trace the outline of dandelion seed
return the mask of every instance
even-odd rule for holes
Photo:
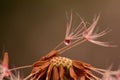
[[[107,29],[106,29],[98,33],[94,33],[95,31],[96,26],[100,17],[100,16],[101,15],[97,16],[96,20],[95,18],[94,20],[90,27],[86,29],[83,33],[83,36],[86,40],[87,38],[87,41],[91,42],[98,45],[108,47],[116,47],[116,45],[111,45],[107,42],[102,42],[95,40],[98,38],[102,36],[103,36],[109,32],[111,31]]]
[[[82,18],[81,19],[80,17],[81,21],[78,26],[74,29],[75,30],[71,32],[72,24],[72,14],[71,12],[70,20],[71,21],[67,22],[67,27],[66,31],[65,40],[64,41],[65,45],[69,45],[72,41],[81,39],[82,37],[82,33],[81,33],[84,29],[86,25],[86,24]]]
[[[63,53],[64,51],[69,50],[69,49],[78,45],[86,41],[88,41],[95,44],[106,47],[116,47],[116,45],[113,45],[108,42],[103,42],[96,40],[99,38],[103,36],[109,32],[111,31],[108,29],[108,28],[98,33],[95,31],[96,27],[97,24],[100,17],[100,15],[99,15],[95,18],[94,19],[92,24],[88,24],[90,25],[90,27],[86,25],[89,23],[85,22],[82,18],[80,18],[81,20],[80,24],[74,29],[76,30],[71,31],[72,25],[72,12],[71,15],[70,20],[67,24],[66,35],[65,34],[64,44],[67,46],[60,49],[59,50],[60,53]],[[62,45],[62,43],[57,46],[57,47],[61,45]],[[56,47],[55,49],[57,49]]]
[[[8,65],[9,62],[8,57],[8,53],[6,52],[5,51],[3,61],[1,65],[0,66],[0,80],[1,80],[5,77],[8,77],[10,73],[9,74]]]
[[[8,58],[8,52],[6,52],[5,51],[4,56],[1,66],[0,64],[0,80],[4,80],[5,77],[7,80],[22,80],[19,75],[19,74],[18,72],[18,76],[15,75],[10,71],[15,70],[18,68],[14,69],[15,68],[11,69],[7,68],[9,67],[9,58],[8,60],[9,56]]]
[[[116,80],[118,79],[114,76],[116,75],[112,73],[114,73],[114,71],[111,71],[112,66],[110,66],[105,72],[103,76],[102,80]]]
[[[17,74],[18,75],[12,74],[11,73],[12,78],[9,80],[23,80],[20,76],[19,70]]]

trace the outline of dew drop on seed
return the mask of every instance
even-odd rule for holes
[[[65,39],[64,42],[65,45],[69,45],[71,42],[71,40]]]

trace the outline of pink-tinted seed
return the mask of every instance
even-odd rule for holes
[[[5,52],[4,55],[3,61],[2,65],[5,70],[5,76],[9,76],[10,74],[8,70],[8,63],[9,61],[8,56],[8,52]]]
[[[120,80],[120,74],[117,75],[118,80]]]
[[[5,73],[5,77],[6,75],[7,77],[11,75],[10,74],[7,70]]]

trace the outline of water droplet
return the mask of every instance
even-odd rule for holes
[[[71,40],[67,39],[65,39],[64,42],[65,45],[69,45],[71,42]]]

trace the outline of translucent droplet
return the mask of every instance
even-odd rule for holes
[[[71,42],[71,40],[65,39],[64,42],[65,45],[69,45]]]

